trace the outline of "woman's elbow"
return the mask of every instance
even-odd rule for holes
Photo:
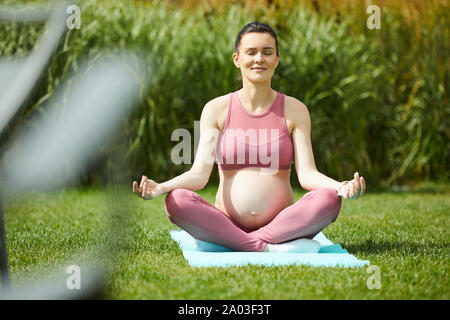
[[[196,173],[193,175],[195,183],[193,185],[194,189],[196,189],[192,191],[200,190],[206,187],[207,184],[209,180],[209,176],[199,173]]]

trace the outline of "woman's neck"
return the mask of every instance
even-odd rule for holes
[[[273,101],[276,93],[271,87],[271,82],[259,83],[252,83],[247,81],[243,81],[243,87],[240,91],[240,99],[242,103],[246,105],[250,112],[254,111],[259,108],[264,107],[269,107]]]

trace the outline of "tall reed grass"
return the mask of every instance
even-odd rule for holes
[[[69,31],[30,100],[2,137],[3,142],[13,139],[16,128],[33,125],[26,120],[35,112],[45,113],[46,103],[63,81],[69,81],[83,59],[96,60],[105,47],[114,50],[122,48],[135,49],[146,58],[135,78],[142,83],[140,105],[132,117],[124,120],[125,127],[119,134],[127,149],[124,154],[135,177],[144,173],[158,181],[166,180],[188,169],[190,165],[174,165],[170,159],[171,150],[178,142],[170,140],[171,132],[178,128],[186,128],[194,135],[194,120],[199,120],[202,108],[209,100],[240,88],[240,74],[232,62],[233,45],[238,32],[246,23],[256,20],[268,23],[276,30],[279,38],[281,60],[272,83],[273,88],[304,102],[311,112],[313,146],[318,169],[337,180],[349,179],[356,170],[366,177],[370,184],[381,185],[412,183],[425,179],[449,180],[450,124],[448,99],[449,83],[449,13],[447,1],[412,2],[400,6],[392,1],[378,1],[382,11],[380,31],[366,28],[366,1],[307,1],[301,4],[296,1],[222,2],[173,1],[169,2],[84,0],[80,2],[82,22],[81,29]],[[0,24],[0,56],[24,56],[33,47],[43,25],[26,26]],[[98,172],[104,168],[106,162],[100,161],[84,181],[95,182]],[[101,150],[104,160],[118,148],[112,143]],[[144,81],[151,78],[151,87],[144,91]],[[214,172],[210,181],[217,182],[218,175]]]

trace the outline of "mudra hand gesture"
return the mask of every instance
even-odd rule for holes
[[[342,182],[338,189],[338,195],[344,198],[345,199],[356,199],[360,197],[365,193],[366,187],[365,179],[362,177],[360,177],[358,172],[355,172],[354,177],[354,179],[350,181],[346,181]]]
[[[139,187],[137,182],[133,180],[133,192],[145,200],[148,200],[153,199],[159,196],[164,193],[161,184],[159,184],[152,180],[147,178],[146,176],[142,176],[142,178]]]

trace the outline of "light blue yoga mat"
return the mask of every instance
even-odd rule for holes
[[[278,253],[256,252],[238,252],[222,246],[206,242],[201,242],[199,248],[194,248],[195,243],[195,239],[186,232],[182,230],[178,231],[172,230],[170,233],[171,237],[178,243],[183,253],[183,255],[190,265],[197,267],[217,267],[244,266],[248,264],[255,264],[267,266],[296,265],[304,265],[326,267],[360,267],[371,264],[369,260],[359,260],[354,256],[350,254],[338,244],[334,244],[321,232],[314,237],[321,245],[319,253]]]

